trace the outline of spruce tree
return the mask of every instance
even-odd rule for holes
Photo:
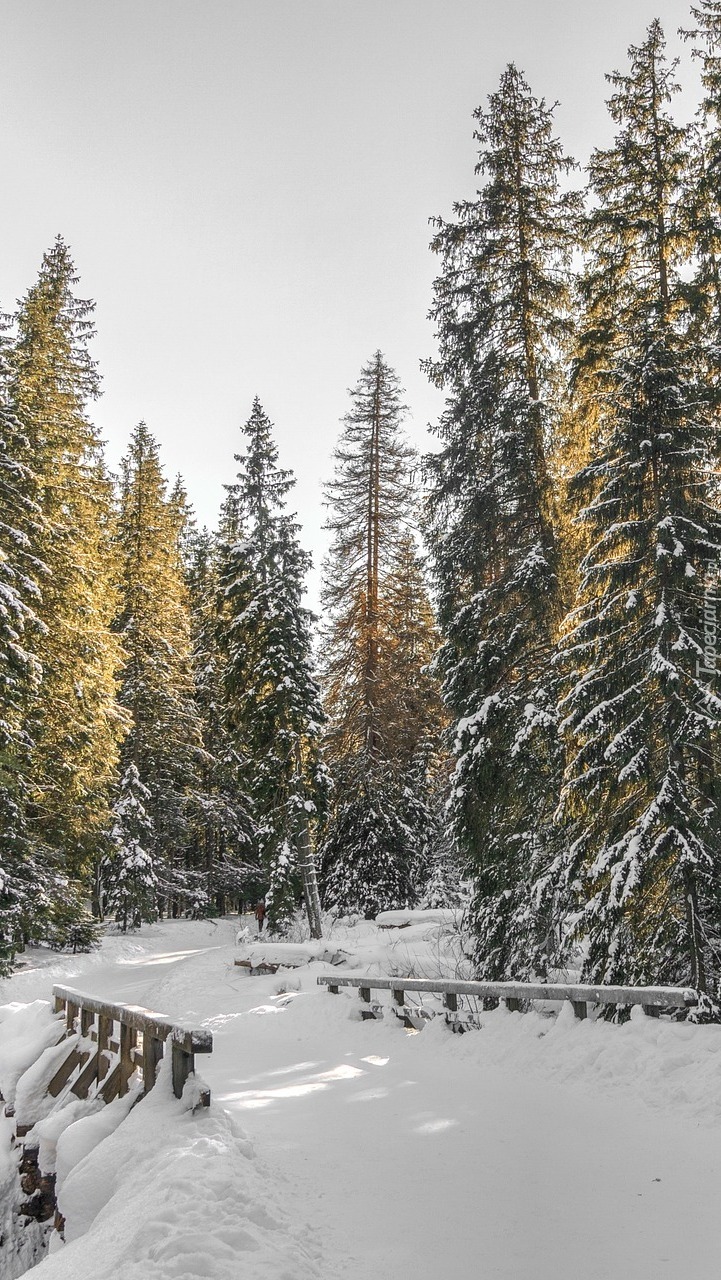
[[[43,568],[32,553],[40,522],[36,480],[31,465],[28,444],[12,411],[9,395],[9,371],[4,328],[0,328],[0,976],[9,971],[14,953],[21,945],[33,910],[39,914],[48,882],[37,862],[27,824],[32,742],[27,727],[42,672],[34,651],[39,625],[36,611]]]
[[[253,828],[250,799],[245,793],[241,757],[228,730],[224,708],[223,662],[218,644],[217,609],[219,540],[204,529],[193,533],[186,552],[186,580],[190,600],[193,668],[196,706],[201,728],[203,755],[201,770],[202,809],[195,827],[195,863],[203,872],[203,886],[208,909],[224,914],[228,897],[241,895],[249,880],[258,880],[258,867],[253,862]]]
[[[326,806],[328,778],[320,756],[319,738],[324,719],[317,686],[312,676],[310,615],[300,602],[309,559],[298,543],[298,524],[285,510],[287,496],[295,481],[289,472],[280,468],[271,423],[257,398],[243,430],[247,449],[235,458],[240,467],[236,483],[229,487],[222,522],[224,540],[220,548],[218,637],[223,657],[224,702],[227,727],[238,755],[243,757],[242,774],[251,800],[261,861],[268,882],[267,901],[269,928],[282,933],[294,911],[296,897],[302,888],[313,936],[320,936],[320,911],[311,839]]]
[[[521,977],[546,968],[556,913],[547,885],[555,842],[554,813],[561,763],[556,724],[551,664],[561,612],[558,533],[550,459],[561,413],[560,354],[569,335],[571,318],[571,263],[579,206],[578,196],[561,190],[562,178],[573,166],[554,134],[552,109],[533,95],[522,73],[510,64],[487,105],[475,112],[480,149],[476,170],[485,180],[474,199],[454,205],[454,221],[437,220],[432,248],[442,259],[431,314],[437,326],[439,358],[426,364],[432,381],[447,392],[446,408],[436,431],[442,448],[426,460],[429,477],[427,532],[433,556],[443,643],[436,662],[453,725],[450,737],[456,759],[450,811],[459,851],[475,881],[472,917],[477,938],[476,963],[481,977]]]
[[[38,279],[21,304],[17,319],[17,339],[11,351],[11,400],[32,459],[40,517],[33,540],[33,553],[45,566],[37,612],[42,625],[35,649],[43,670],[42,697],[32,707],[26,728],[34,742],[31,788],[30,832],[44,860],[61,874],[86,882],[109,818],[110,792],[115,780],[119,748],[127,724],[117,701],[117,677],[122,655],[119,639],[109,629],[116,607],[112,528],[112,488],[104,466],[99,438],[87,415],[87,402],[98,394],[98,375],[87,346],[92,336],[92,304],[76,298],[77,276],[67,247],[59,238],[44,258]]]
[[[121,781],[118,797],[113,807],[113,825],[111,831],[111,852],[102,867],[102,881],[105,894],[105,909],[120,924],[123,931],[157,919],[158,880],[152,863],[153,825],[148,810],[151,792],[142,784],[136,764],[130,763]]]
[[[327,754],[335,785],[335,799],[323,850],[326,900],[338,910],[374,916],[380,910],[404,905],[415,898],[418,851],[427,822],[428,774],[440,712],[436,687],[424,669],[434,646],[432,617],[410,528],[415,505],[410,473],[414,457],[401,432],[405,410],[398,378],[378,351],[362,370],[335,454],[335,474],[327,492],[333,541],[325,567],[323,596],[328,615],[323,642],[323,675],[328,713]]]
[[[677,87],[659,22],[653,22],[642,45],[631,48],[629,73],[613,73],[609,110],[619,130],[612,148],[594,152],[589,169],[593,206],[585,229],[591,257],[583,283],[585,310],[575,374],[576,399],[597,406],[599,431],[595,454],[573,482],[592,544],[582,566],[582,584],[562,648],[569,689],[562,704],[569,752],[561,809],[574,837],[558,868],[581,897],[576,934],[586,938],[585,976],[593,981],[688,983],[702,991],[717,984],[721,968],[721,906],[719,792],[719,702],[716,676],[704,654],[704,610],[716,608],[721,532],[719,512],[710,499],[717,431],[697,333],[689,314],[686,183],[691,149],[687,130],[676,123],[669,107]]]
[[[715,386],[718,382],[719,336],[721,328],[721,0],[702,0],[699,5],[691,7],[691,14],[697,25],[695,30],[681,33],[688,39],[695,40],[694,55],[701,63],[702,96],[696,129],[689,131],[688,165],[683,213],[691,243],[695,269],[691,286],[692,318],[696,337],[704,343],[711,366],[711,378]]]
[[[192,670],[190,614],[180,550],[186,511],[176,486],[175,497],[169,499],[156,443],[144,422],[133,431],[129,449],[122,463],[118,540],[121,606],[115,624],[126,654],[119,697],[130,718],[130,729],[123,747],[123,769],[134,764],[142,783],[150,792],[148,807],[153,833],[150,848],[165,910],[177,912],[187,892],[194,900],[192,867],[188,876],[188,853],[194,841],[194,822],[201,820],[201,771],[204,759]]]

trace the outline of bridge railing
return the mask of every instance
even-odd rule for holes
[[[407,1024],[414,1025],[414,1020],[426,1019],[434,1014],[426,1008],[407,1004],[406,992],[441,994],[449,1022],[457,1012],[459,997],[474,997],[480,1001],[493,1000],[502,1001],[509,1010],[517,1011],[524,1005],[539,1001],[570,1001],[575,1017],[586,1018],[589,1005],[640,1006],[648,1016],[658,1017],[663,1009],[690,1009],[698,1004],[698,995],[693,989],[670,987],[638,987],[532,982],[504,982],[396,977],[343,976],[332,974],[319,976],[318,985],[326,986],[332,994],[338,994],[341,987],[358,988],[361,1005],[361,1016],[368,1018],[380,1016],[382,1011],[372,1000],[372,991],[391,991],[394,1010]]]
[[[55,1216],[57,1231],[63,1231],[63,1219],[56,1210],[55,1173],[40,1169],[40,1144],[31,1133],[38,1118],[46,1112],[39,1105],[42,1093],[53,1097],[52,1111],[61,1109],[74,1098],[97,1098],[108,1102],[129,1092],[131,1079],[140,1070],[144,1088],[137,1095],[146,1094],[155,1086],[158,1063],[170,1045],[173,1093],[180,1098],[186,1081],[195,1068],[195,1054],[212,1052],[212,1034],[203,1029],[188,1028],[146,1008],[108,1002],[63,986],[53,986],[54,1010],[59,1027],[55,1046],[43,1051],[51,1054],[48,1071],[30,1097],[5,1106],[5,1115],[14,1119],[14,1139],[21,1148],[19,1170],[21,1190],[27,1198],[17,1208],[21,1216],[43,1222]],[[211,1093],[203,1086],[194,1102],[199,1106],[209,1106]],[[61,1046],[67,1041],[65,1053]]]
[[[72,1084],[72,1092],[84,1098],[96,1081],[103,1100],[108,1101],[127,1092],[130,1079],[138,1068],[142,1072],[144,1093],[154,1086],[158,1065],[164,1053],[166,1041],[170,1036],[172,1060],[172,1084],[175,1097],[181,1097],[187,1077],[195,1070],[195,1055],[212,1052],[212,1034],[204,1029],[191,1029],[170,1021],[163,1015],[141,1007],[108,1002],[63,986],[53,986],[55,1013],[65,1013],[68,1036],[75,1031],[95,1045],[91,1050],[81,1042],[62,1064],[48,1088],[51,1096],[58,1096],[80,1064],[83,1068]],[[201,1104],[209,1105],[210,1095],[207,1089],[201,1096]]]

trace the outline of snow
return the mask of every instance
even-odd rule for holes
[[[639,1010],[625,1026],[575,1020],[568,1005],[558,1015],[480,1011],[481,1030],[454,1036],[439,1016],[417,1035],[388,1015],[381,1021],[355,1022],[356,992],[329,993],[317,986],[318,961],[277,975],[251,976],[235,967],[237,919],[217,922],[167,922],[142,929],[128,946],[110,936],[98,956],[65,957],[63,975],[47,965],[19,973],[0,986],[1,1000],[49,999],[51,982],[62,980],[96,995],[165,1010],[171,1017],[211,1029],[215,1050],[197,1061],[214,1097],[211,1109],[191,1111],[192,1096],[174,1100],[164,1070],[154,1091],[104,1136],[114,1105],[90,1115],[79,1107],[76,1120],[56,1134],[48,1117],[38,1127],[57,1148],[61,1208],[67,1218],[66,1237],[38,1267],[38,1280],[107,1280],[142,1269],[156,1280],[244,1280],[389,1280],[412,1275],[417,1280],[657,1280],[665,1275],[710,1280],[718,1275],[718,1154],[721,1119],[721,1028],[646,1018]],[[446,943],[447,925],[435,923],[435,942],[418,936],[430,923],[380,930],[370,922],[334,926],[331,938],[363,972],[397,973],[400,962],[429,976],[454,975],[463,951]]]
[[[52,1014],[49,999],[37,999],[25,1004],[16,1001],[0,1007],[0,1040],[2,1047],[0,1058],[0,1091],[7,1104],[14,1104],[17,1085],[20,1078],[34,1062],[42,1050],[56,1043],[62,1030],[57,1017]],[[47,997],[47,984],[42,984],[41,988]]]
[[[306,965],[313,961],[334,965],[344,962],[349,959],[349,954],[338,947],[319,941],[304,943],[270,942],[245,943],[242,939],[243,944],[235,959],[242,964],[247,963],[253,970],[262,965],[269,965],[292,968]]]
[[[445,925],[451,927],[457,927],[460,922],[463,912],[459,909],[429,909],[415,910],[408,909],[381,912],[377,915],[375,923],[379,928],[403,928],[416,924]]]

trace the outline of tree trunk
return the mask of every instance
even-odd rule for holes
[[[696,879],[691,868],[685,868],[683,874],[684,889],[691,970],[691,984],[694,989],[702,993],[706,991],[706,978],[699,915]]]
[[[305,905],[312,939],[322,938],[322,928],[321,909],[315,862],[310,836],[308,817],[304,809],[301,809],[298,817],[297,840],[297,853],[298,867],[300,872]],[[301,755],[300,744],[297,744],[296,751],[297,768],[300,776]]]

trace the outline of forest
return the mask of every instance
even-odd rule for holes
[[[0,973],[8,973],[27,942],[87,950],[109,923],[125,931],[164,916],[220,914],[264,897],[270,932],[282,937],[303,905],[312,936],[320,936],[325,913],[370,918],[391,907],[457,905],[466,889],[478,977],[523,979],[576,965],[586,982],[688,984],[703,994],[698,1016],[717,1019],[721,961],[721,694],[718,681],[717,617],[721,563],[721,0],[698,0],[685,33],[702,72],[702,97],[690,122],[676,118],[677,70],[657,21],[609,80],[614,140],[581,170],[556,135],[553,110],[512,63],[475,115],[477,193],[432,221],[434,354],[423,366],[446,400],[424,457],[407,445],[402,382],[384,352],[362,353],[324,492],[331,543],[324,567],[320,620],[303,603],[309,560],[293,510],[293,474],[283,468],[263,401],[239,407],[240,437],[215,530],[199,529],[182,478],[169,483],[150,426],[135,425],[118,474],[111,474],[91,412],[101,381],[92,353],[93,317],[67,243],[58,236],[15,314],[4,318],[0,350]]]

